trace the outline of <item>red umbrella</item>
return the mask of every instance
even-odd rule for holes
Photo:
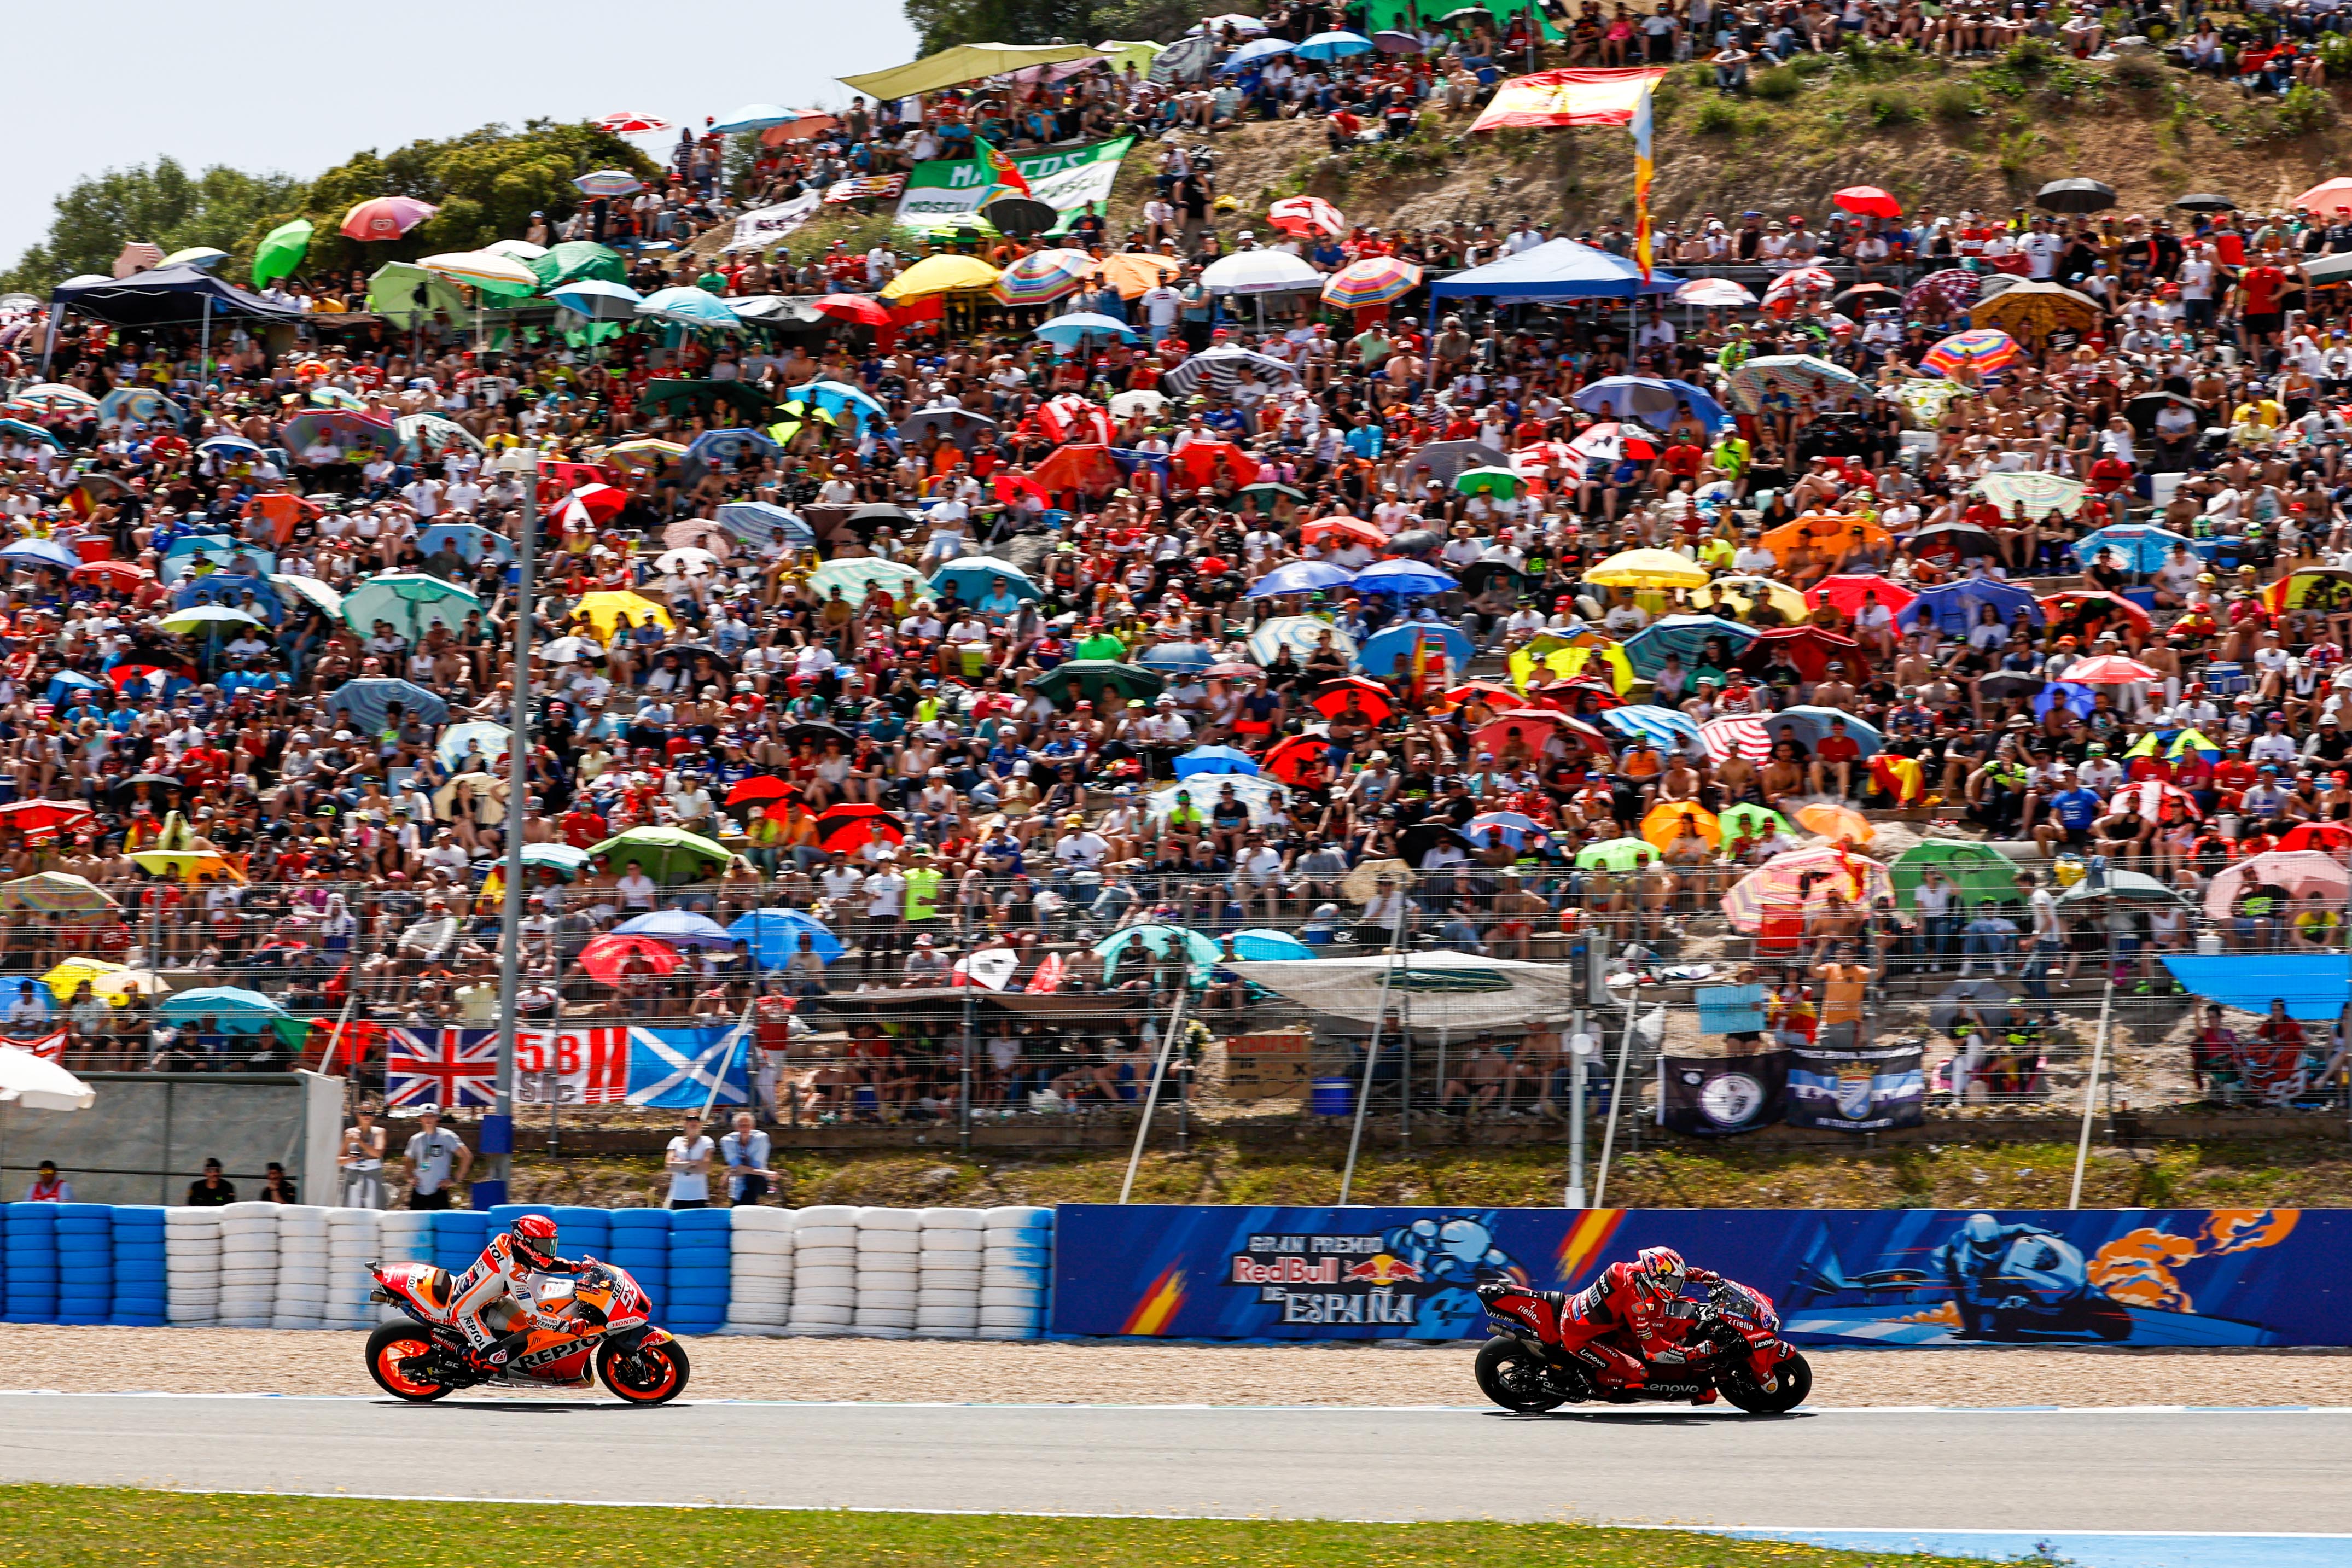
[[[1889,193],[1880,188],[1868,186],[1855,186],[1843,189],[1833,193],[1832,200],[1836,206],[1854,214],[1893,218],[1902,216],[1899,202]]]
[[[551,507],[577,488],[587,486],[610,483],[615,476],[602,465],[550,459],[540,463],[540,501]]]
[[[625,508],[630,498],[628,492],[606,484],[590,484],[572,492],[567,499],[577,502],[598,525],[608,522]]]
[[[812,303],[810,308],[824,315],[845,321],[879,327],[890,325],[892,319],[888,308],[872,298],[854,294],[835,293],[822,297]]]
[[[1261,466],[1256,459],[1227,441],[1192,442],[1176,452],[1170,460],[1171,468],[1185,484],[1195,488],[1213,486],[1221,471],[1231,476],[1236,484],[1245,486],[1257,479]]]
[[[1302,544],[1313,545],[1334,537],[1363,544],[1374,549],[1386,549],[1388,537],[1374,525],[1343,515],[1335,515],[1308,523],[1301,530]]]
[[[2053,621],[2067,617],[2077,617],[2085,632],[2102,624],[2117,615],[2131,623],[2145,636],[2152,632],[2152,620],[2148,612],[2132,601],[2102,590],[2068,590],[2044,596],[2036,601],[2048,619]]]
[[[829,852],[848,851],[878,841],[896,844],[905,842],[906,830],[901,819],[877,806],[867,804],[845,804],[831,808],[818,817],[815,825],[818,846]]]
[[[54,837],[64,829],[83,827],[94,820],[89,806],[80,801],[57,801],[36,800],[0,806],[0,825],[22,835],[28,841],[42,841]]]
[[[2352,847],[2352,828],[2339,822],[2314,821],[2300,824],[2281,838],[2276,848],[2283,852],[2302,851],[2337,853]]]
[[[1329,682],[1310,701],[1310,706],[1326,717],[1335,717],[1347,709],[1352,697],[1359,711],[1376,723],[1397,712],[1393,693],[1378,682],[1363,676],[1348,676]]]
[[[798,788],[782,779],[771,776],[754,776],[740,781],[729,792],[725,803],[730,807],[749,802],[759,803],[784,800],[798,798],[800,794]]]
[[[2163,678],[2158,672],[2137,661],[2119,655],[2101,655],[2084,660],[2069,666],[2059,678],[2066,682],[2091,685],[2119,685],[2157,681]]]
[[[1269,748],[1259,760],[1265,773],[1294,786],[1301,783],[1310,766],[1319,766],[1328,755],[1328,742],[1319,736],[1298,735],[1286,737]]]
[[[155,573],[133,561],[113,559],[85,562],[73,570],[70,575],[74,580],[99,582],[116,591],[131,593],[156,580]]]
[[[118,665],[105,672],[106,678],[119,690],[136,681],[156,674],[166,674],[194,681],[196,677],[194,670],[184,666],[158,666],[148,664],[126,664]]]
[[[1125,476],[1107,446],[1090,444],[1060,446],[1032,470],[1031,479],[1047,492],[1079,490],[1100,485],[1118,485]]]
[[[1866,601],[1873,600],[1897,615],[1917,597],[1914,591],[1888,579],[1873,575],[1840,574],[1825,578],[1806,594],[1807,602],[1817,607],[1827,602],[1849,617],[1857,615]]]
[[[677,971],[684,962],[680,954],[668,945],[647,936],[610,933],[591,939],[580,951],[580,965],[595,979],[609,986],[621,983],[623,964],[633,956],[641,956],[657,975],[667,976]]]
[[[1443,701],[1449,706],[1459,706],[1476,697],[1482,697],[1499,708],[1515,708],[1527,706],[1531,700],[1501,683],[1489,681],[1471,681],[1443,693]]]

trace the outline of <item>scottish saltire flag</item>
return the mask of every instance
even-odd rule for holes
[[[732,1105],[749,1103],[748,1078],[751,1034],[747,1028],[727,1027],[689,1030],[629,1029],[628,1103],[636,1105],[698,1110],[712,1100],[713,1084],[718,1085],[717,1103]]]
[[[498,1035],[494,1030],[443,1029],[396,1029],[387,1031],[386,1107],[438,1105],[446,1110],[462,1108],[491,1109],[495,1104]]]

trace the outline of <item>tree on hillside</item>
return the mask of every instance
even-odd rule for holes
[[[904,13],[918,30],[925,54],[964,43],[1045,44],[1059,39],[1067,42],[1093,42],[1096,7],[1087,0],[903,0]]]
[[[280,173],[256,174],[217,165],[193,175],[166,155],[150,165],[135,165],[81,179],[58,199],[47,240],[26,250],[0,283],[43,296],[68,276],[109,273],[125,243],[135,240],[156,244],[166,253],[204,245],[234,251],[261,216],[304,202],[304,183]]]

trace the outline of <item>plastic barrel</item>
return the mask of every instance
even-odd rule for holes
[[[1310,1086],[1310,1113],[1319,1116],[1346,1116],[1353,1113],[1356,1083],[1346,1076],[1312,1079]]]

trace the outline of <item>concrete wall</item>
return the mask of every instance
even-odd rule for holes
[[[343,1081],[299,1071],[283,1074],[85,1074],[97,1100],[86,1112],[61,1113],[0,1104],[0,1197],[18,1198],[42,1159],[55,1159],[72,1184],[79,1201],[120,1204],[178,1204],[207,1158],[219,1157],[241,1197],[257,1197],[268,1162],[279,1161],[297,1180],[303,1201],[331,1204],[338,1201],[335,1156],[341,1116]]]

